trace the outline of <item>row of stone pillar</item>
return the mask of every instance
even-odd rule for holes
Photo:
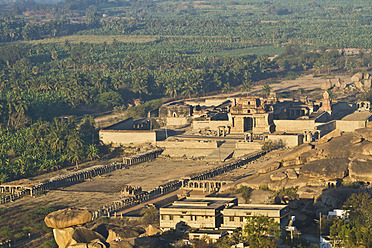
[[[182,181],[176,180],[163,185],[157,187],[150,191],[144,192],[135,196],[130,197],[123,199],[115,201],[108,205],[102,207],[93,213],[93,219],[100,218],[98,217],[105,216],[110,217],[118,211],[126,209],[133,206],[138,205],[142,203],[166,194],[179,189],[182,185]]]
[[[5,195],[0,197],[0,204],[3,204],[14,201],[23,197],[23,196],[28,194],[26,190],[21,190],[23,191],[19,191],[9,195]]]
[[[34,196],[42,194],[45,190],[55,189],[72,185],[78,183],[82,182],[86,179],[92,178],[96,176],[114,171],[126,167],[126,165],[122,163],[114,163],[106,165],[99,165],[83,169],[76,172],[69,173],[55,177],[50,179],[45,182],[41,183],[30,188],[21,188],[22,195],[17,192],[14,193],[9,196],[5,196],[0,200],[0,204],[3,204],[12,200],[8,200],[13,198],[13,200],[18,199],[26,195]],[[1,187],[0,186],[1,193],[6,193],[6,189],[11,186],[6,185]]]
[[[127,157],[123,158],[123,163],[127,165],[132,165],[144,162],[155,159],[156,158],[163,152],[163,150],[159,148],[151,150],[140,154],[134,155]]]

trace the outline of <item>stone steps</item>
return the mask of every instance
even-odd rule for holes
[[[222,144],[221,144],[219,148],[218,148],[204,159],[206,161],[225,161],[232,156],[235,150],[235,142],[226,142]]]

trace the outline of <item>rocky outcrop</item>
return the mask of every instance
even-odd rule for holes
[[[359,157],[361,158],[356,158],[352,161],[350,163],[349,168],[349,172],[350,178],[354,180],[371,182],[372,180],[372,158],[370,157]]]
[[[55,240],[59,248],[78,248],[82,247],[87,248],[125,247],[120,245],[121,241],[120,235],[125,236],[125,235],[120,234],[115,230],[114,232],[115,227],[111,227],[103,225],[95,226],[92,230],[82,226],[84,224],[91,221],[92,215],[89,211],[81,209],[73,209],[69,208],[50,213],[44,220],[48,227],[52,227]],[[140,231],[138,232],[129,228],[128,232],[130,233],[137,237],[145,231]],[[128,243],[123,241],[123,245]]]
[[[73,209],[69,208],[67,209],[59,210],[51,213],[46,216],[44,220],[47,226],[56,229],[61,229],[69,227],[74,226],[82,225],[91,221],[92,219],[92,214],[87,210],[77,209]]]
[[[300,173],[305,176],[323,179],[343,178],[347,176],[348,174],[348,169],[349,159],[345,158],[338,158],[334,159],[325,159],[313,161],[306,164],[301,168]]]
[[[273,171],[277,170],[281,166],[280,162],[272,162],[272,163],[270,162],[269,164],[262,166],[259,170],[258,168],[258,173],[261,174],[265,174],[270,172]]]
[[[287,175],[285,173],[279,172],[277,173],[275,173],[270,175],[270,179],[273,181],[279,181],[283,180],[287,178]]]
[[[372,79],[370,74],[369,73],[365,73],[359,72],[355,74],[351,77],[352,84],[356,87],[354,88],[358,89],[360,91],[365,92],[369,91],[371,89]]]

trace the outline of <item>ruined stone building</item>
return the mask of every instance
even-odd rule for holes
[[[129,118],[107,127],[100,130],[99,135],[101,141],[106,144],[112,144],[115,146],[126,145],[131,144],[152,143],[156,143],[157,140],[164,139],[164,133],[162,130],[154,129],[152,128],[152,124],[150,118],[146,118],[135,120],[131,117]]]

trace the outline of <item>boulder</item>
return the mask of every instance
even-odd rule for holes
[[[360,181],[371,182],[372,182],[372,159],[370,158],[357,158],[352,161],[349,166],[349,175],[352,179]]]
[[[353,82],[357,82],[362,80],[363,78],[363,73],[361,72],[359,72],[355,74],[351,77],[351,81]]]
[[[78,244],[74,244],[67,247],[68,248],[87,248],[88,246],[88,244],[84,243],[76,243]]]
[[[280,162],[274,162],[268,165],[266,165],[260,168],[258,171],[259,174],[265,174],[278,169],[279,167],[280,169]]]
[[[296,172],[294,171],[296,170],[291,169],[287,169],[286,172],[285,172],[288,178],[294,180],[298,178],[298,176]]]
[[[333,85],[330,79],[327,80],[327,81],[321,84],[321,89],[323,90],[327,90],[332,88],[333,86]]]
[[[105,242],[106,239],[100,234],[84,227],[77,227],[74,232],[72,236],[72,239],[76,241],[78,243],[89,243],[93,240],[100,240],[101,242]]]
[[[355,136],[352,138],[351,137],[350,143],[355,145],[356,144],[361,143],[363,140],[363,138]]]
[[[338,129],[336,129],[334,130],[320,138],[318,142],[318,144],[324,143],[328,142],[333,138],[341,136],[341,131]]]
[[[365,79],[362,81],[365,89],[367,90],[371,89],[371,87],[372,79]]]
[[[72,237],[74,230],[72,227],[67,227],[69,228],[59,229],[53,229],[53,232],[54,238],[58,246],[61,248],[63,247],[63,248],[67,247],[73,243],[77,243],[76,242],[72,242]]]
[[[110,247],[98,239],[96,239],[91,241],[90,241],[87,246],[89,248],[105,248]]]
[[[297,163],[297,160],[293,159],[294,160],[289,160],[285,161],[281,164],[283,164],[283,167],[287,167],[297,165],[298,161]]]
[[[273,181],[279,181],[283,180],[287,178],[287,175],[281,172],[279,173],[275,173],[270,175],[270,179]]]
[[[149,225],[146,229],[146,235],[150,236],[161,235],[162,233],[163,232],[159,229],[151,225]]]
[[[92,230],[100,234],[105,238],[106,238],[106,242],[111,242],[111,239],[115,239],[116,237],[120,237],[122,240],[128,238],[137,237],[141,235],[141,234],[146,232],[143,228],[136,226],[119,226],[112,224],[98,224],[93,227]]]
[[[356,129],[354,132],[354,135],[362,139],[372,142],[372,128],[367,127],[367,128]]]
[[[313,146],[309,144],[303,144],[292,150],[286,154],[280,157],[284,162],[290,160],[295,160],[299,158],[301,154],[302,154],[309,151],[313,148]]]
[[[355,87],[359,90],[363,92],[365,91],[364,84],[360,81],[356,81],[358,82],[354,82]]]
[[[98,240],[92,240],[91,242],[87,243],[79,243],[72,245],[71,245],[66,248],[106,248],[110,246],[105,245],[105,244]]]
[[[308,163],[303,166],[302,167],[300,171],[302,175],[316,178],[321,179],[327,179],[344,178],[348,173],[348,169],[349,159],[345,158],[337,158],[333,159],[325,159],[312,161]]]
[[[82,225],[91,221],[92,219],[92,214],[87,210],[77,209],[73,209],[69,208],[69,209],[58,210],[47,215],[44,220],[47,226],[56,229],[61,229],[74,226]]]
[[[369,143],[363,145],[362,150],[362,155],[372,156],[372,144],[371,142],[367,142]]]

